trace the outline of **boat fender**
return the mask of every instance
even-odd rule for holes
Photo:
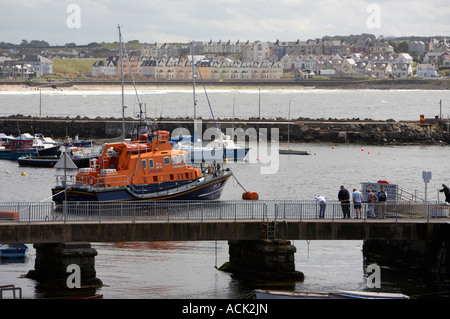
[[[247,191],[243,193],[242,198],[244,200],[258,200],[259,198],[259,196],[257,192],[251,192]]]
[[[88,178],[88,184],[91,185],[91,186],[95,184],[95,178],[91,176]]]
[[[208,166],[208,174],[211,174],[212,173],[212,169],[211,166]]]

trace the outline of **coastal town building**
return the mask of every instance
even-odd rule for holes
[[[418,64],[417,67],[417,77],[420,78],[430,78],[437,77],[438,75],[434,65],[430,63],[426,63],[422,64]]]
[[[37,75],[34,69],[31,65],[31,64],[20,62],[16,62],[12,63],[6,63],[2,65],[0,65],[0,77],[2,78],[6,78],[14,80],[15,79],[31,79],[37,77]]]
[[[417,56],[421,55],[426,50],[426,46],[424,42],[422,41],[409,41],[408,44],[408,53],[413,54],[411,55]]]
[[[93,77],[104,76],[114,76],[114,78],[117,74],[117,65],[116,61],[108,60],[104,61],[100,60],[102,61],[96,61],[93,65],[92,71],[92,75]]]

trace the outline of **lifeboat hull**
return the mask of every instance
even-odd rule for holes
[[[138,192],[133,192],[130,187],[126,186],[106,189],[91,187],[73,187],[67,190],[65,196],[63,187],[55,187],[52,189],[53,199],[57,204],[62,204],[66,197],[69,202],[80,201],[109,202],[134,201],[144,200],[148,201],[157,200],[216,200],[220,198],[224,187],[227,181],[231,176],[231,172],[225,172],[224,174],[207,180],[202,182],[201,179],[192,184],[191,186],[187,185],[182,186],[177,189],[166,184],[167,190],[163,191],[155,191],[142,189]]]

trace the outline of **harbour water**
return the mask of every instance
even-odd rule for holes
[[[262,174],[260,169],[268,163],[227,163],[246,190],[258,192],[261,199],[310,199],[321,194],[335,201],[340,185],[345,185],[348,189],[359,188],[361,182],[387,180],[420,197],[424,196],[423,170],[432,171],[432,179],[428,186],[428,200],[444,199],[437,191],[443,183],[450,183],[450,173],[448,161],[450,150],[449,146],[398,146],[336,145],[312,143],[308,144],[290,144],[294,148],[310,150],[313,155],[307,156],[278,155],[275,174]],[[97,276],[106,285],[96,291],[108,299],[123,298],[141,299],[160,298],[206,298],[219,299],[244,298],[255,288],[263,288],[238,281],[229,274],[215,269],[228,260],[228,243],[223,241],[215,242],[198,242],[114,243],[91,243],[98,252],[96,259]],[[419,118],[419,114],[439,115],[439,99],[450,100],[448,91],[330,91],[304,90],[304,94],[291,90],[263,91],[261,98],[265,117],[280,116],[281,110],[276,111],[268,105],[288,106],[289,101],[296,98],[298,108],[292,117],[361,118],[408,120]],[[362,252],[362,241],[292,241],[296,248],[296,269],[305,273],[305,281],[289,287],[276,287],[290,290],[323,292],[339,290],[365,290],[367,277]],[[20,167],[16,162],[0,161],[0,202],[33,201],[50,200],[50,190],[54,183],[55,169],[30,168]],[[381,290],[388,292],[398,292],[421,298],[449,298],[450,287],[422,273],[400,271],[381,264]],[[120,95],[88,92],[68,92],[48,93],[46,104],[49,112],[92,117],[103,113],[114,104],[120,104]],[[46,294],[36,289],[35,281],[21,277],[34,267],[35,252],[31,242],[28,257],[24,262],[14,264],[2,262],[0,266],[0,285],[13,284],[22,288],[24,298],[40,298]],[[222,91],[209,93],[212,106],[223,105],[215,115],[219,117],[231,111],[234,99],[236,117],[257,116],[258,92]],[[166,105],[179,105],[162,110],[164,116],[190,116],[191,95],[187,92],[160,92],[158,97],[153,96],[148,99],[158,99]],[[33,93],[15,94],[0,93],[1,112],[9,113],[36,114],[30,108],[30,101],[38,96]],[[234,180],[230,180],[224,190],[222,199],[240,199],[243,191]],[[252,102],[253,112],[237,104],[243,95]],[[361,94],[370,96],[374,103],[361,98]],[[325,103],[330,111],[321,114]],[[308,99],[310,107],[303,107]],[[68,132],[73,136],[79,132]],[[367,108],[374,109],[366,114]],[[266,116],[268,110],[273,113]]]

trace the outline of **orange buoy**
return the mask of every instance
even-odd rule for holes
[[[258,200],[259,198],[259,196],[257,192],[251,192],[247,191],[243,193],[242,198],[244,200]]]
[[[16,211],[0,211],[0,220],[17,220],[18,218],[18,212]]]

